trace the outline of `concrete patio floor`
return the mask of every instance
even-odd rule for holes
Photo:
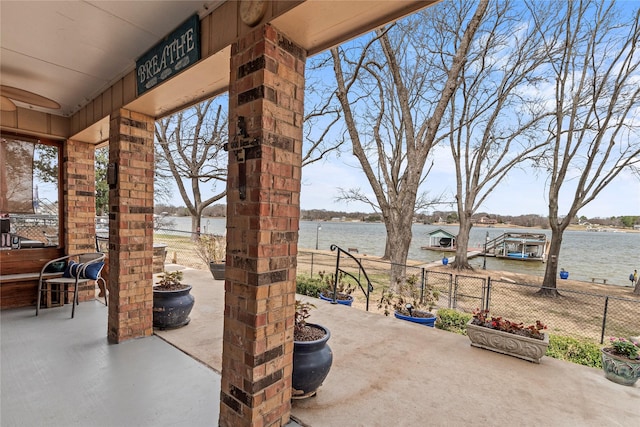
[[[640,386],[624,387],[606,380],[601,370],[544,357],[539,365],[469,346],[467,337],[317,300],[310,321],[328,326],[332,334],[330,343],[334,356],[332,369],[316,397],[293,403],[292,416],[305,426],[395,426],[399,425],[460,426],[478,424],[496,426],[640,426]],[[109,346],[106,337],[106,307],[97,301],[83,303],[76,309],[76,319],[70,319],[70,306],[44,310],[39,317],[34,316],[35,308],[1,311],[0,324],[0,426],[215,426],[218,419],[223,317],[223,282],[213,280],[208,271],[185,269],[184,282],[192,285],[196,302],[188,327],[170,331],[156,331],[156,336]]]
[[[334,362],[329,375],[315,397],[293,403],[292,415],[300,424],[314,427],[329,426],[395,426],[399,425],[442,426],[488,425],[497,426],[640,426],[640,386],[625,387],[606,380],[601,370],[544,357],[539,365],[486,350],[470,347],[468,337],[314,299],[316,307],[309,321],[329,327],[332,335],[329,343],[334,353]],[[208,271],[184,270],[185,282],[192,284],[196,302],[189,326],[177,330],[156,332],[159,336],[216,370],[220,371],[223,317],[223,281],[213,281]]]
[[[92,426],[126,427],[131,426],[208,426],[217,425],[219,411],[220,375],[208,367],[198,362],[156,336],[127,341],[116,345],[107,342],[107,307],[95,300],[79,304],[74,320],[70,318],[71,306],[41,310],[39,316],[35,317],[35,308],[3,310],[0,315],[0,425],[4,427],[69,426],[87,427]]]

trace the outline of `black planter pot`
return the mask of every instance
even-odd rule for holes
[[[172,329],[181,327],[187,325],[190,320],[189,315],[194,305],[195,299],[190,293],[192,287],[188,285],[186,289],[170,291],[153,289],[153,326],[160,329]]]
[[[327,343],[330,337],[330,331],[326,328],[322,326],[308,323],[307,325],[321,329],[325,332],[325,336],[319,340],[311,341],[294,341],[292,384],[292,399],[303,399],[315,395],[317,390],[322,384],[324,380],[327,376],[331,367],[333,357],[331,349]]]
[[[209,264],[211,273],[212,273],[214,279],[217,280],[224,280],[225,278],[225,264],[224,262],[220,263],[210,262]]]

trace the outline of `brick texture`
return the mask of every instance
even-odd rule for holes
[[[108,340],[116,343],[133,338],[152,335],[153,281],[152,269],[153,249],[153,228],[148,225],[153,223],[154,159],[154,118],[122,109],[111,114],[110,125],[109,162],[117,164],[117,183],[109,187],[109,283],[110,297],[108,325]]]
[[[95,251],[95,169],[94,165],[95,153],[95,145],[69,139],[64,145],[63,162],[63,185],[65,217],[64,229],[67,254],[76,254]],[[88,282],[79,286],[78,301],[85,301],[95,298],[95,282]]]
[[[306,52],[269,25],[265,25],[248,34],[232,46],[229,98],[230,138],[229,170],[227,188],[227,259],[225,291],[225,317],[219,426],[282,426],[289,421],[290,411],[293,340],[293,317],[295,309],[295,281],[300,208],[299,204],[304,83]],[[245,146],[243,152],[233,150]]]

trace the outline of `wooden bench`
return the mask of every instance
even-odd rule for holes
[[[591,278],[593,284],[594,283],[597,281],[601,282],[606,285],[607,283],[607,279],[605,278]]]
[[[48,247],[46,248],[20,249],[14,250],[4,250],[0,251],[0,309],[10,308],[35,306],[36,302],[39,276],[42,267],[50,260],[63,256],[63,248]],[[53,277],[60,276],[62,273],[46,273]]]
[[[2,308],[22,307],[36,304],[36,298],[38,290],[38,281],[40,278],[40,271],[36,273],[28,273],[8,274],[0,275],[0,286],[2,290]],[[62,277],[62,273],[44,273],[43,277],[50,279],[58,277]],[[44,301],[43,307],[48,307],[52,306],[50,301]]]

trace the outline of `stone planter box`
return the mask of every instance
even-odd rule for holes
[[[543,333],[544,339],[542,340],[522,336],[480,326],[472,324],[473,319],[467,323],[467,333],[472,346],[482,348],[516,357],[536,363],[540,363],[540,359],[545,355],[549,342],[549,337],[547,333]]]

